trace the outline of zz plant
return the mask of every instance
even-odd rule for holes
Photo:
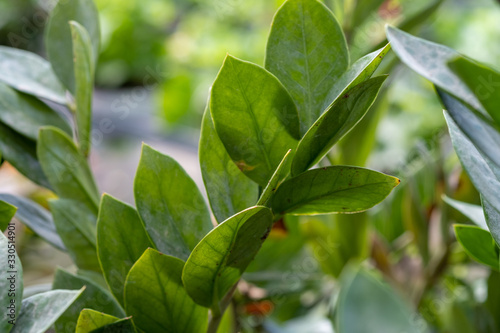
[[[288,215],[308,215],[362,212],[381,202],[399,183],[399,179],[371,170],[353,166],[329,165],[323,158],[365,115],[375,100],[387,76],[372,76],[389,49],[388,45],[363,57],[351,65],[344,35],[333,14],[317,0],[287,0],[277,13],[269,35],[264,68],[228,55],[212,87],[203,120],[199,155],[203,177],[215,223],[196,184],[176,161],[144,144],[134,183],[135,208],[105,194],[101,198],[87,160],[91,146],[91,108],[94,72],[99,46],[99,29],[96,9],[91,0],[71,0],[58,3],[51,16],[46,35],[49,62],[32,54],[6,48],[0,49],[0,66],[11,69],[0,72],[2,101],[8,101],[0,121],[2,127],[0,145],[4,158],[35,182],[54,191],[58,198],[50,201],[50,213],[31,201],[3,194],[0,199],[18,207],[17,217],[50,243],[70,255],[78,269],[76,274],[60,269],[55,273],[53,289],[84,289],[55,322],[55,332],[216,332],[242,275],[259,250],[276,222]],[[68,106],[74,118],[73,126],[39,99]]]

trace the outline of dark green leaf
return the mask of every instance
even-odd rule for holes
[[[451,117],[460,129],[469,139],[479,151],[500,167],[500,133],[494,127],[474,113],[459,101],[448,94],[439,89],[438,88],[438,93],[446,109]]]
[[[30,200],[22,197],[0,192],[0,199],[18,208],[16,215],[17,219],[26,225],[42,238],[44,239],[55,247],[63,251],[67,251],[59,235],[57,234],[55,225],[50,213],[45,208]]]
[[[329,108],[314,124],[305,135],[299,143],[292,165],[292,175],[297,175],[313,166],[321,160],[337,142],[355,126],[359,122],[369,109],[375,100],[382,85],[387,76],[380,76],[368,80],[359,84],[337,99]]]
[[[78,139],[81,151],[87,156],[91,146],[91,139],[90,135],[91,129],[92,109],[91,111],[94,79],[95,60],[92,57],[92,46],[89,34],[85,28],[77,22],[73,21],[70,22],[73,44],[73,48],[75,84],[76,120]]]
[[[96,250],[96,223],[97,217],[94,212],[90,210],[85,204],[74,200],[62,199],[50,200],[50,207],[54,218],[54,222],[58,233],[62,239],[69,253],[78,268],[97,272],[101,272]]]
[[[137,171],[134,184],[134,191],[137,208],[146,229],[156,247],[162,252],[185,260],[196,245],[213,227],[205,202],[195,183],[175,160],[158,152],[147,145],[143,145],[141,159]]]
[[[80,296],[64,313],[55,323],[56,332],[60,333],[75,332],[78,318],[82,309],[87,308],[91,308],[97,311],[103,312],[120,318],[125,317],[125,314],[112,295],[102,288],[91,281],[85,278],[71,274],[66,271],[61,269],[57,269],[53,283],[53,289],[79,289],[85,286],[86,288]]]
[[[424,40],[416,37],[388,25],[387,30],[387,37],[391,44],[392,48],[402,61],[409,67],[448,93],[464,101],[473,107],[478,110],[482,109],[478,100],[461,80],[448,67],[448,62],[459,55],[456,51],[441,45]]]
[[[12,219],[16,213],[17,209],[18,208],[6,202],[1,199],[0,204],[0,232],[4,232],[7,228]],[[0,199],[1,195],[0,193]]]
[[[9,162],[13,166],[22,174],[34,182],[42,186],[50,189],[51,187],[45,175],[37,158],[36,147],[36,142],[25,137],[13,130],[9,127],[0,122],[0,151],[2,151],[2,158]]]
[[[488,226],[486,222],[485,215],[481,206],[471,204],[453,199],[443,195],[443,200],[449,205],[457,210],[469,219],[478,226],[484,229],[488,229]]]
[[[298,108],[301,130],[301,134],[306,133],[309,128],[323,112],[323,107],[331,87],[347,69],[349,65],[349,55],[345,38],[341,28],[334,16],[326,6],[317,0],[287,0],[276,14],[273,21],[267,47],[265,65],[266,69],[277,76],[290,93]]]
[[[130,318],[120,319],[116,317],[100,312],[90,309],[83,309],[79,316],[75,333],[94,333],[99,332],[103,333],[105,332],[110,333],[114,332],[119,333],[135,333],[132,322]]]
[[[75,200],[86,204],[97,213],[99,201],[99,194],[87,161],[80,153],[71,139],[64,133],[58,129],[51,127],[45,127],[40,130],[39,141],[38,140],[37,154],[43,169],[56,193],[62,198]]]
[[[345,166],[335,166],[307,171],[283,183],[278,189],[271,202],[271,206],[275,214],[313,215],[318,214],[341,213],[349,213],[365,211],[382,201],[400,181],[396,178],[368,169]]]
[[[252,206],[258,200],[258,185],[243,174],[232,160],[216,133],[208,106],[203,117],[199,149],[199,156],[202,175],[212,210],[217,221],[221,222],[240,211]]]
[[[265,206],[268,202],[279,186],[289,175],[291,166],[292,158],[291,149],[284,156],[282,161],[274,173],[272,177],[263,191],[257,203],[257,205]]]
[[[210,104],[210,108],[216,131],[227,151],[240,170],[264,188],[285,154],[290,149],[294,149],[300,136],[298,116],[295,105],[286,90],[274,76],[259,66],[239,60],[228,55],[225,60],[212,89]]]
[[[185,265],[182,275],[182,280],[187,292],[195,302],[206,307],[218,307],[220,301],[239,279],[249,264],[254,258],[271,229],[273,220],[270,210],[261,206],[256,206],[243,211],[220,224],[207,235],[194,249]]]
[[[493,238],[494,238],[496,242],[500,247],[500,209],[496,209],[493,205],[483,198],[482,199],[482,204],[484,209],[484,213],[486,218],[486,222]]]
[[[499,271],[499,265],[498,248],[490,233],[483,229],[475,226],[465,225],[455,225],[454,227],[456,236],[459,243],[460,243],[467,254],[477,261],[483,264],[491,267]]]
[[[185,333],[198,332],[203,332],[207,329],[208,310],[195,304],[189,297],[182,284],[181,276],[184,262],[180,259],[162,254],[153,249],[148,249],[132,268],[127,278],[125,289],[125,300],[127,313],[131,315],[136,326],[145,332]]]
[[[449,67],[460,77],[479,100],[485,109],[496,122],[500,126],[500,73],[497,72],[481,64],[463,57],[456,58],[449,63]]]
[[[98,13],[93,0],[67,0],[63,1],[59,1],[50,16],[48,24],[45,33],[45,41],[48,57],[55,73],[72,94],[75,94],[75,82],[73,57],[72,36],[69,21],[75,21],[81,24],[88,31],[92,45],[92,58],[94,63],[96,63],[99,52],[100,35],[99,20]]]
[[[424,332],[427,325],[416,315],[412,311],[396,292],[363,269],[360,269],[350,274],[346,274],[342,280],[342,287],[337,306],[337,333],[360,333],[373,332],[396,333],[406,332],[409,333],[417,333]]]
[[[11,331],[13,333],[42,333],[47,331],[55,322],[81,294],[84,290],[52,290],[47,292],[35,295],[25,299],[22,302],[22,307],[15,326]]]
[[[4,82],[15,89],[40,98],[44,98],[63,105],[67,102],[65,90],[54,73],[49,62],[37,55],[33,53],[18,49],[0,46],[0,81]]]
[[[500,207],[500,181],[495,174],[495,171],[492,169],[491,162],[487,161],[470,141],[463,133],[449,114],[445,111],[444,113],[448,126],[453,145],[461,163],[467,172],[472,182],[476,188],[482,195],[484,200],[488,201],[494,207]]]
[[[106,194],[102,197],[97,227],[98,230],[97,235],[98,252],[101,265],[106,281],[111,291],[119,302],[123,304],[124,287],[127,275],[133,265],[141,256],[147,248],[154,247],[136,210],[132,207]]]
[[[0,82],[0,121],[9,126],[21,134],[33,140],[37,140],[40,127],[48,125],[52,125],[61,129],[67,133],[71,133],[71,128],[66,120],[65,120],[56,112],[51,109],[45,104],[36,98],[16,91],[4,84]]]
[[[13,328],[12,324],[16,322],[21,306],[23,291],[23,269],[19,258],[15,250],[15,245],[14,243],[16,236],[15,234],[7,234],[9,239],[0,232],[0,265],[3,269],[2,276],[0,280],[0,304],[2,308],[2,311],[0,315],[0,331],[7,333]]]

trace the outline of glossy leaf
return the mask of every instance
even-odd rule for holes
[[[257,203],[257,205],[265,206],[276,191],[279,186],[289,175],[291,166],[292,158],[292,152],[290,149],[285,155],[279,166],[277,168],[272,177],[263,191]]]
[[[333,103],[335,103],[338,97],[343,95],[356,86],[370,78],[377,69],[391,48],[389,43],[386,46],[363,57],[356,61],[335,83],[330,89],[328,95],[321,109],[324,110],[328,109]]]
[[[275,214],[313,215],[335,213],[351,213],[364,211],[374,206],[380,202],[400,183],[399,179],[368,169],[345,166],[332,166],[308,171],[286,181],[278,189],[271,202],[271,206]]]
[[[493,126],[478,116],[455,98],[439,89],[438,88],[438,93],[445,107],[449,114],[460,129],[469,139],[479,151],[500,167],[500,132],[496,130]]]
[[[50,189],[51,187],[47,179],[37,158],[36,149],[36,142],[29,139],[16,132],[9,127],[0,122],[0,150],[2,153],[2,158],[9,162],[13,166],[23,175],[37,184]]]
[[[0,233],[0,264],[3,269],[2,277],[0,280],[0,304],[2,308],[2,311],[0,315],[0,331],[8,333],[13,328],[12,324],[16,322],[21,305],[23,292],[23,269],[19,258],[15,250],[14,240],[15,235],[7,234],[8,237],[14,237],[9,239],[2,233]],[[12,283],[16,286],[14,288],[10,287]]]
[[[136,326],[144,332],[167,332],[178,333],[203,332],[207,329],[208,310],[194,303],[189,297],[182,284],[181,277],[184,262],[180,259],[162,254],[153,249],[148,249],[135,264],[128,275],[125,290],[125,302],[127,313],[131,315]]]
[[[479,100],[485,109],[496,122],[500,126],[500,74],[492,69],[471,60],[469,60],[463,57],[460,57],[453,60],[449,63],[449,67],[457,74],[475,95]]]
[[[499,271],[499,263],[498,248],[490,233],[485,230],[475,226],[463,225],[455,225],[454,227],[456,236],[458,241],[470,257],[483,264],[491,267]]]
[[[294,149],[300,136],[297,111],[294,103],[285,89],[275,77],[264,69],[256,65],[240,60],[228,55],[212,87],[210,103],[210,108],[215,127],[218,135],[232,159],[243,173],[263,187],[265,187],[285,153],[290,149]]]
[[[500,209],[495,208],[492,204],[483,198],[482,199],[482,203],[487,224],[492,236],[495,240],[499,247],[500,245]]]
[[[0,46],[0,80],[6,84],[17,90],[40,98],[44,98],[59,104],[66,104],[66,95],[65,90],[53,71],[49,62],[34,53],[18,49],[8,47]]]
[[[2,200],[4,199],[0,199],[0,232],[4,232],[7,228],[12,219],[16,213],[17,209],[18,208],[14,206],[5,201]],[[1,198],[1,194],[0,193],[0,198]]]
[[[75,332],[79,315],[82,309],[87,308],[106,313],[120,318],[125,317],[125,313],[111,295],[105,290],[88,279],[71,274],[61,269],[57,269],[53,283],[53,289],[79,289],[85,286],[85,289],[78,299],[71,305],[55,323],[55,328],[57,333]]]
[[[500,181],[495,174],[491,166],[488,162],[475,147],[459,128],[446,110],[444,113],[448,126],[453,145],[461,163],[467,172],[472,182],[478,191],[482,194],[483,198],[495,207],[500,207]]]
[[[456,58],[459,54],[455,51],[445,46],[427,41],[409,34],[393,27],[388,26],[386,30],[388,40],[389,40],[394,51],[405,64],[416,72],[432,82],[437,86],[452,95],[464,101],[476,109],[481,110],[480,103],[459,77],[450,70],[447,65],[449,61]]]
[[[55,191],[60,197],[86,203],[88,207],[97,211],[99,200],[99,194],[86,159],[81,155],[70,137],[58,129],[51,127],[46,127],[40,130],[37,152],[39,160],[46,175]]]
[[[27,226],[37,234],[55,247],[65,252],[66,249],[60,237],[57,233],[55,225],[51,215],[46,209],[34,202],[26,198],[5,193],[0,193],[0,199],[12,205],[17,207],[16,218]]]
[[[9,126],[14,130],[32,140],[37,140],[40,127],[48,125],[52,125],[61,129],[67,133],[71,133],[71,129],[67,121],[62,118],[58,113],[54,111],[45,104],[36,98],[16,91],[4,84],[0,82],[0,121]]]
[[[105,332],[110,333],[114,332],[119,333],[135,333],[132,322],[130,318],[120,319],[116,317],[100,312],[90,309],[83,309],[80,314],[78,320],[75,333],[95,333],[99,332],[103,333]]]
[[[256,184],[242,173],[231,159],[219,138],[215,130],[208,106],[203,117],[200,141],[199,146],[199,155],[201,170],[204,182],[212,211],[217,221],[221,222],[240,211],[252,206],[258,200],[258,185]]]
[[[355,272],[351,272],[342,279],[342,288],[339,296],[337,310],[337,333],[360,333],[373,332],[396,333],[406,332],[409,333],[420,333],[425,331],[420,325],[416,325],[418,318],[396,292],[363,269],[360,269]]]
[[[141,159],[137,171],[134,183],[134,191],[137,208],[146,229],[156,247],[163,253],[177,257],[185,260],[196,245],[213,227],[205,202],[195,183],[175,160],[160,153],[147,145],[143,145]]]
[[[453,199],[443,195],[443,200],[449,205],[457,210],[472,221],[475,224],[483,229],[487,230],[488,228],[483,210],[481,206],[471,204]]]
[[[29,297],[23,300],[21,310],[15,326],[11,331],[13,333],[42,333],[47,331],[54,323],[81,294],[84,290],[52,290],[47,292],[46,292]]]
[[[339,97],[330,107],[314,124],[304,136],[299,143],[292,165],[292,175],[297,175],[313,166],[321,160],[337,142],[355,126],[359,122],[369,109],[375,100],[382,85],[387,76],[380,76],[368,80],[356,86],[343,95]]]
[[[182,280],[189,296],[197,303],[206,307],[219,307],[219,302],[236,283],[255,256],[269,233],[273,222],[273,217],[269,209],[261,206],[256,206],[243,211],[237,214],[220,224],[207,235],[194,249],[185,265],[182,275]]]
[[[325,5],[315,0],[287,0],[276,14],[272,24],[267,46],[265,65],[266,69],[277,76],[290,93],[297,106],[299,115],[302,134],[306,133],[309,128],[323,112],[322,106],[328,96],[329,89],[347,69],[349,65],[349,55],[345,38],[342,29],[333,15]]]
[[[77,22],[72,21],[70,22],[73,44],[73,51],[75,78],[75,85],[76,119],[78,140],[80,148],[84,155],[88,155],[91,144],[91,139],[90,134],[91,130],[92,110],[92,97],[93,91],[95,62],[92,56],[92,46],[89,34],[85,28]]]
[[[58,233],[62,239],[69,254],[79,269],[89,270],[99,272],[101,271],[96,250],[96,223],[97,217],[94,212],[88,209],[86,205],[75,200],[61,199],[56,200],[51,200],[49,203],[54,218],[54,222]]]
[[[132,207],[106,194],[102,198],[99,213],[97,228],[97,247],[100,261],[103,273],[109,288],[119,302],[123,305],[124,302],[123,295],[124,288],[127,275],[133,265],[141,256],[147,248],[154,247],[136,210]]]
[[[94,63],[96,63],[99,52],[100,35],[99,20],[97,9],[93,0],[67,0],[65,1],[59,1],[50,15],[47,27],[45,33],[45,44],[49,60],[56,74],[60,80],[73,95],[76,91],[73,57],[73,44],[71,30],[69,23],[71,21],[75,21],[81,24],[88,32],[92,46],[92,58]]]

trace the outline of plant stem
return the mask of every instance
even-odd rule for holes
[[[219,303],[212,306],[211,311],[211,316],[208,327],[207,333],[216,333],[226,309],[231,302],[234,293],[238,284],[237,282],[229,291]]]

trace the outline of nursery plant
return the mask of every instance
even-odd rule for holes
[[[351,63],[343,32],[332,13],[319,1],[287,0],[275,15],[268,41],[264,67],[227,55],[211,89],[203,121],[200,142],[200,162],[211,211],[194,182],[175,160],[144,144],[134,183],[135,208],[106,194],[100,195],[88,163],[92,143],[91,112],[94,73],[99,45],[99,28],[97,12],[91,0],[60,1],[51,14],[46,33],[47,61],[31,53],[4,47],[0,48],[0,93],[4,111],[0,113],[0,149],[3,158],[36,183],[53,191],[58,197],[50,201],[50,213],[34,202],[2,193],[2,219],[9,220],[17,206],[16,217],[55,247],[68,253],[78,269],[74,274],[59,268],[54,276],[53,289],[80,290],[64,293],[54,317],[56,332],[216,332],[243,274],[274,226],[293,216],[364,212],[380,202],[400,183],[398,179],[373,170],[353,166],[329,165],[323,157],[366,115],[387,76],[372,76],[389,49],[388,45]],[[26,297],[17,323],[36,320],[34,301]],[[44,332],[51,324],[44,315],[45,325],[32,324],[29,332]],[[31,296],[45,305],[57,291]],[[68,107],[71,120],[51,107],[54,103]],[[369,284],[373,279],[362,272],[358,281]],[[6,332],[19,327],[3,324]],[[231,326],[231,318],[227,317],[225,324]],[[2,304],[11,300],[2,296]]]

